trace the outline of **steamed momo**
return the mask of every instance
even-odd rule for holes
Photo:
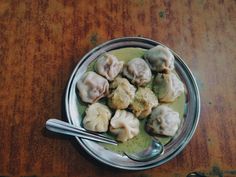
[[[135,84],[139,86],[141,86],[145,85],[151,81],[152,75],[151,71],[148,65],[143,59],[139,58],[135,58],[128,62],[124,68],[123,73],[127,78],[131,80],[131,83]]]
[[[93,103],[105,96],[109,93],[109,84],[107,80],[94,72],[90,71],[91,72],[86,72],[77,83],[77,89],[78,87],[80,97],[82,100],[83,101],[87,103]]]
[[[144,57],[145,59],[148,63],[151,69],[152,70],[158,72],[162,72],[167,73],[174,69],[174,57],[170,50],[166,47],[159,45],[155,47],[150,49],[145,53]]]
[[[157,106],[159,107],[155,108],[151,114],[150,119],[148,119],[146,126],[146,130],[151,134],[157,135],[174,136],[176,133],[180,125],[181,121],[179,117],[179,113],[174,111],[170,108],[166,106],[162,105],[163,106]]]
[[[164,74],[158,73],[155,79],[154,78],[154,83],[153,90],[156,94],[160,102],[172,102],[179,96],[183,93],[184,93],[184,86],[183,84],[177,77],[174,73]]]
[[[124,109],[128,108],[128,107],[132,101],[135,95],[136,88],[132,85],[131,85],[127,79],[119,77],[117,77],[110,85],[111,92],[109,96],[108,94],[108,104],[111,108],[116,109]]]
[[[116,135],[116,139],[119,141],[124,142],[134,137],[139,134],[139,120],[131,113],[124,110],[117,110],[115,114],[111,119],[109,128],[110,132]]]
[[[95,67],[95,71],[96,69],[97,73],[103,76],[110,81],[114,80],[114,79],[121,71],[123,67],[123,61],[119,61],[114,55],[108,54],[106,53],[98,58]]]
[[[108,107],[107,106],[97,102],[98,103],[94,103],[88,107],[86,111],[86,115],[83,120],[83,124],[84,128],[91,131],[100,132],[106,132],[108,129],[109,121],[111,118],[111,113]]]
[[[145,88],[139,87],[135,95],[135,97],[133,101],[130,106],[131,109],[135,116],[139,118],[144,118],[148,116],[151,113],[152,109],[158,105],[158,100],[157,98],[150,88]]]

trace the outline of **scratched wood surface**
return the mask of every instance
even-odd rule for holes
[[[30,1],[2,0],[0,4],[0,176],[48,176],[63,177],[67,176],[96,177],[100,176],[107,177],[113,176],[118,177],[185,177],[189,172],[198,171],[208,176],[222,176],[231,177],[236,176],[236,76],[236,0],[196,0],[192,1],[182,0],[173,1],[167,0],[110,0],[96,1],[88,0],[72,1],[52,0]],[[162,166],[144,171],[132,172],[117,170],[103,166],[88,156],[73,139],[49,133],[43,128],[46,120],[50,117],[63,118],[62,109],[63,93],[69,77],[73,69],[84,54],[97,45],[114,38],[123,36],[144,36],[164,43],[182,56],[195,75],[200,89],[201,99],[201,117],[196,132],[188,146],[175,158]]]

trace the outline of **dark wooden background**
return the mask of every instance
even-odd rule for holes
[[[112,176],[117,177],[185,177],[189,172],[199,171],[209,176],[230,177],[236,176],[236,43],[236,0],[159,0],[155,1],[147,0],[103,0],[99,1],[85,0],[76,1],[66,0],[33,1],[1,0],[0,5],[0,176],[36,176],[61,177],[70,176],[93,177],[99,176],[108,177]],[[195,134],[187,147],[175,158],[162,166],[148,170],[135,172],[117,170],[103,166],[87,156],[80,146],[71,139],[63,136],[58,136],[45,131],[44,126],[46,120],[51,117],[62,118],[62,110],[63,92],[73,68],[84,54],[97,45],[111,39],[125,36],[144,36],[162,42],[182,56],[195,75],[200,89],[201,99],[201,112],[200,121]]]

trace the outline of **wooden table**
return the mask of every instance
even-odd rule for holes
[[[208,176],[229,177],[236,176],[236,54],[236,2],[232,0],[213,0],[175,1],[165,0],[161,1],[141,0],[110,0],[96,1],[90,0],[70,1],[53,0],[29,1],[13,1],[3,0],[0,4],[0,176],[34,176],[61,177],[70,176],[93,177],[99,176],[108,177],[157,177],[184,177],[192,171],[199,171]],[[80,58],[91,49],[97,45],[111,39],[124,36],[144,36],[162,42],[182,56],[195,75],[200,89],[201,99],[201,116],[196,132],[189,144],[179,155],[167,163],[159,167],[143,171],[134,172],[117,170],[103,166],[88,156],[74,140],[63,136],[51,134],[44,129],[45,122],[49,117],[63,118],[62,109],[63,93],[69,77]]]

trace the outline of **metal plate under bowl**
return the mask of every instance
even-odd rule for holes
[[[193,75],[188,67],[184,62],[175,52],[171,50],[175,57],[175,69],[182,81],[185,85],[187,93],[187,99],[186,108],[187,108],[185,112],[186,116],[182,126],[181,130],[175,138],[169,143],[165,146],[165,150],[164,154],[160,156],[153,160],[146,162],[139,162],[133,161],[124,156],[118,154],[105,149],[99,144],[95,142],[78,138],[76,138],[79,143],[85,150],[89,154],[96,159],[101,162],[109,166],[121,169],[132,170],[140,170],[152,168],[160,165],[170,160],[183,150],[183,149],[188,143],[192,137],[195,131],[196,127],[198,123],[200,112],[200,98],[198,88],[195,80]],[[75,68],[69,80],[66,91],[65,98],[65,109],[69,124],[70,123],[81,127],[81,121],[82,119],[79,113],[78,105],[78,98],[76,94],[76,83],[80,78],[86,71],[89,64],[97,58],[102,53],[121,48],[130,47],[137,47],[147,49],[149,49],[158,45],[164,45],[158,42],[149,39],[137,37],[126,37],[112,40],[104,43],[96,47],[86,54],[80,61]]]

